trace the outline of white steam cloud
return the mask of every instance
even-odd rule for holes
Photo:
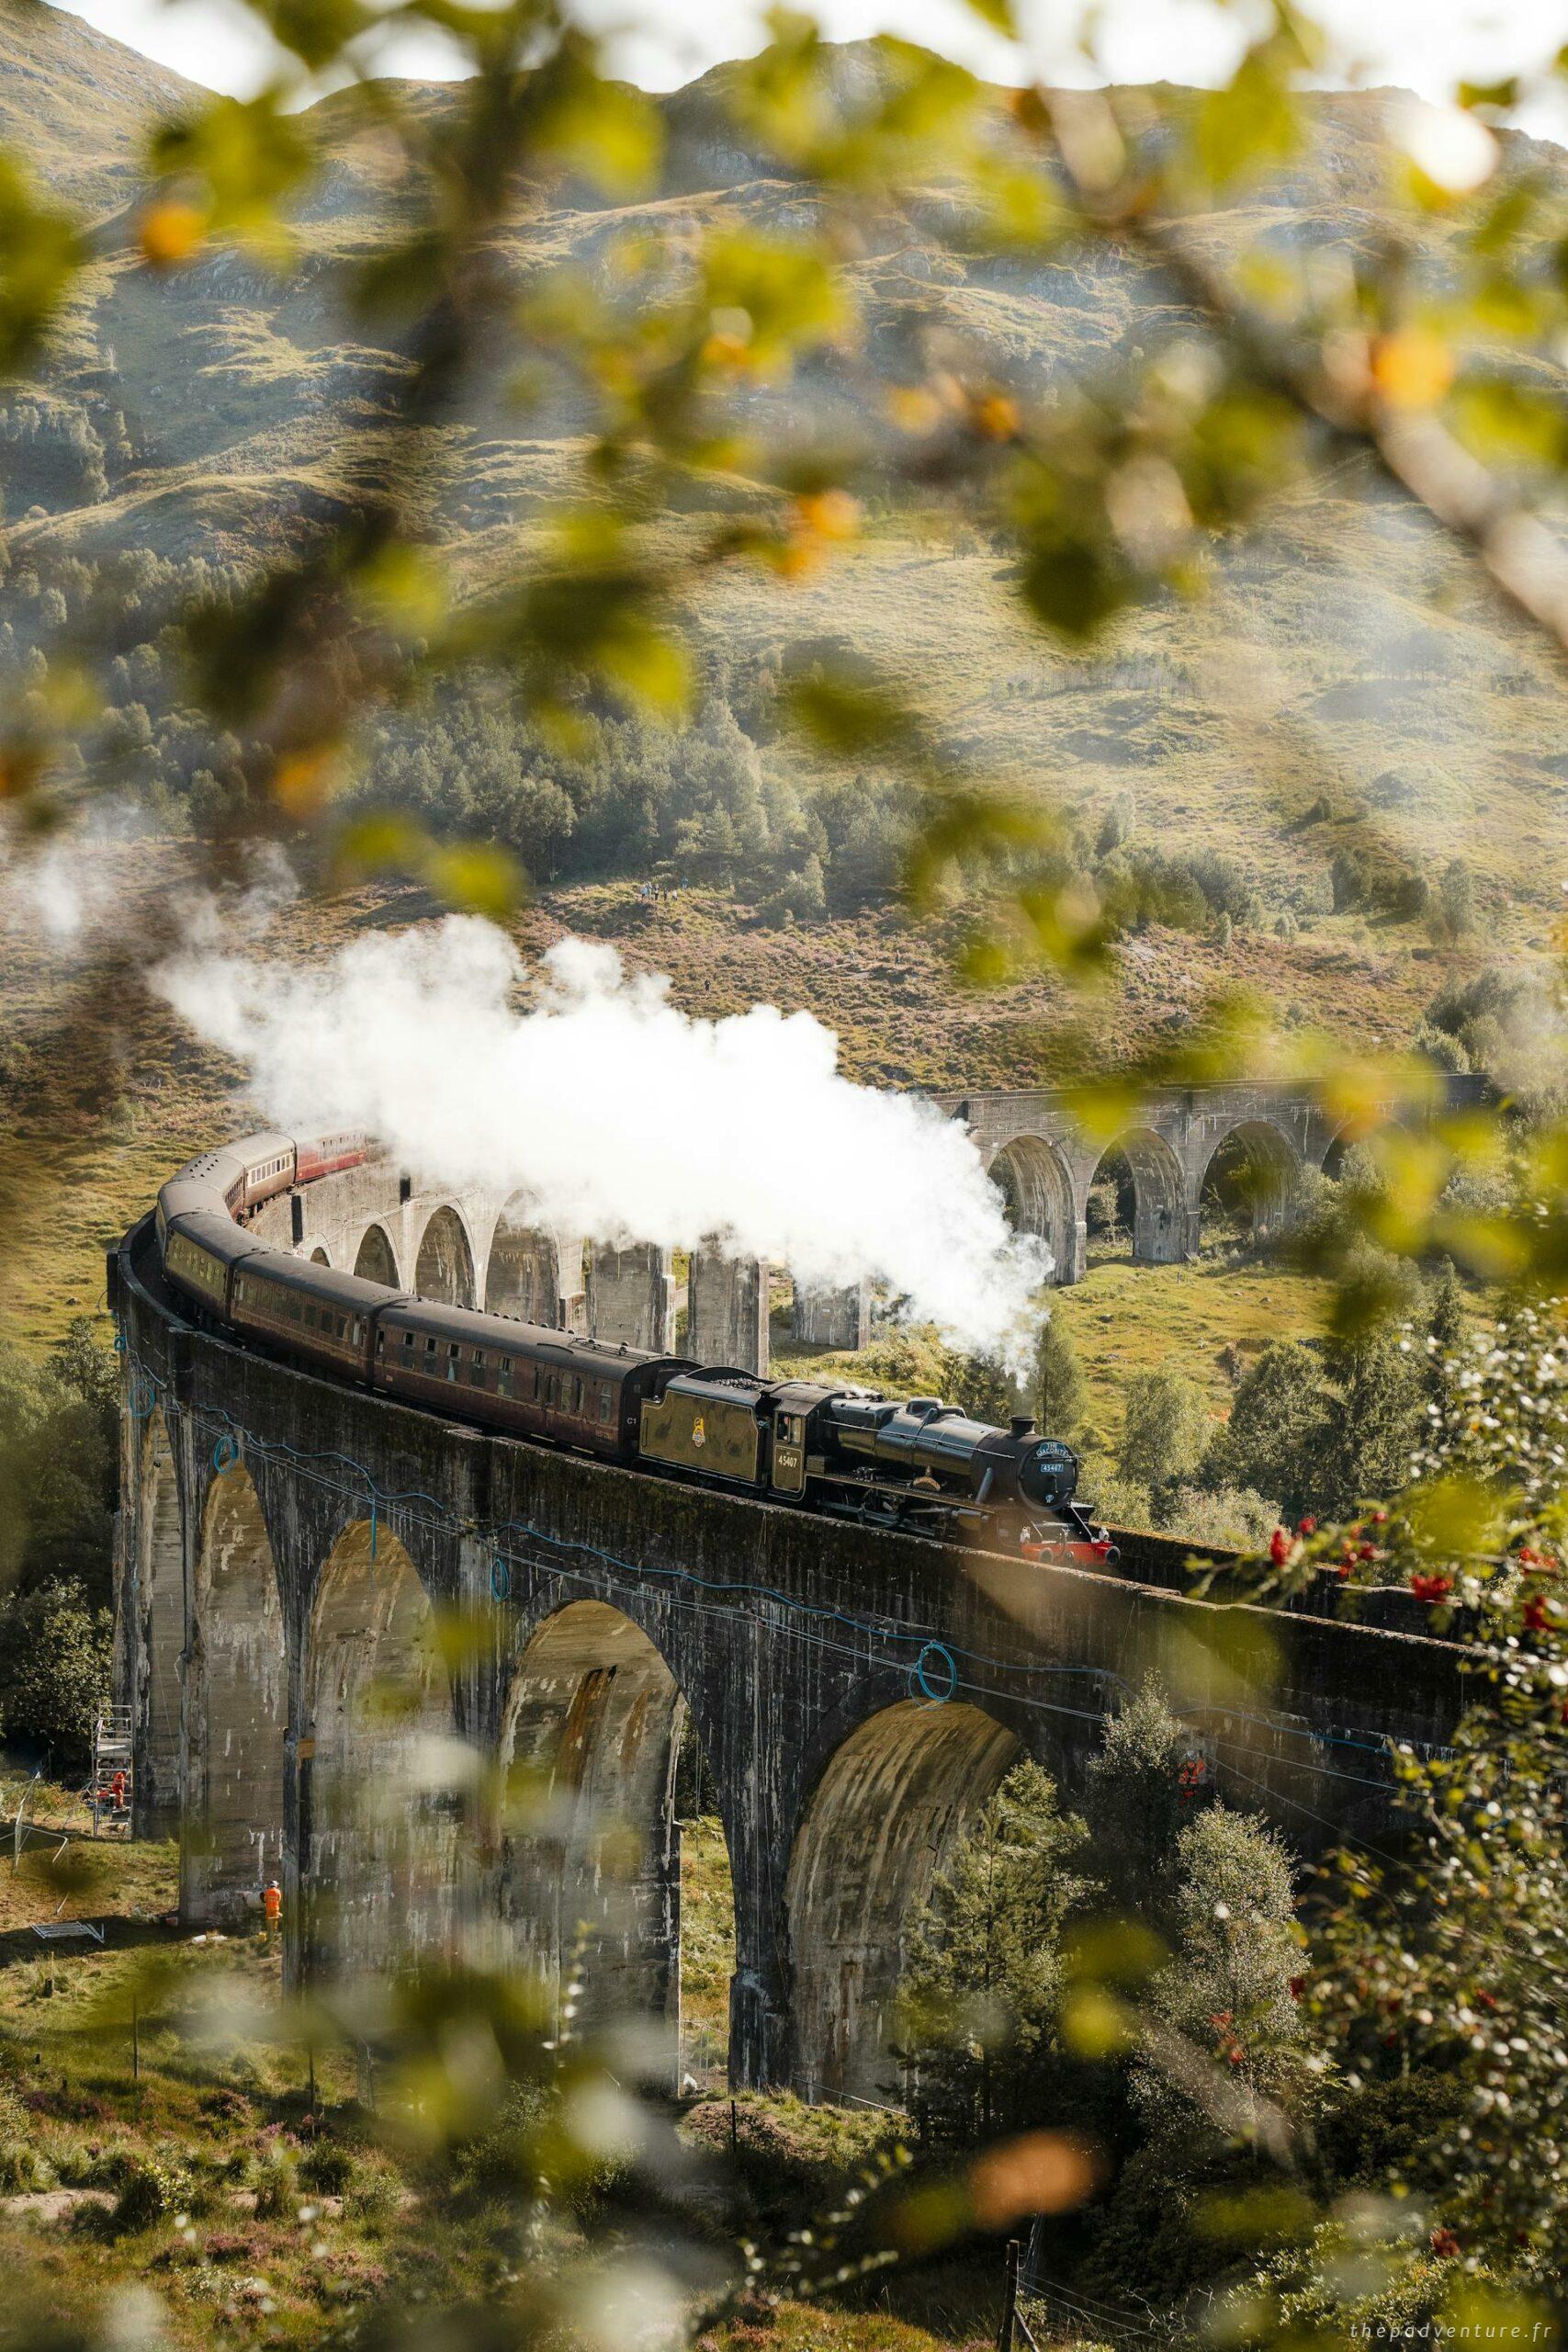
[[[367,1127],[422,1183],[525,1194],[533,1219],[603,1242],[696,1247],[713,1236],[732,1252],[784,1264],[810,1287],[881,1281],[955,1345],[1018,1360],[1048,1259],[1038,1241],[1013,1234],[970,1136],[929,1102],[852,1084],[839,1072],[837,1038],[814,1016],[763,1007],[716,1021],[689,1018],[670,1001],[668,979],[628,975],[612,948],[569,939],[544,957],[536,1007],[515,1009],[525,969],[502,933],[479,919],[455,918],[416,931],[360,938],[323,965],[290,969],[201,944],[154,976],[168,1001],[205,1037],[247,1063],[258,1096],[287,1130],[345,1125]]]

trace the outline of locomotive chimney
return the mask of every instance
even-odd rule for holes
[[[1012,1416],[1010,1424],[1010,1435],[1016,1440],[1026,1439],[1034,1432],[1035,1421],[1032,1415],[1020,1413]]]

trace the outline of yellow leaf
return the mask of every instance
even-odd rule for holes
[[[274,771],[271,788],[274,800],[288,817],[301,822],[317,813],[332,797],[340,781],[337,745],[311,747],[282,757]]]
[[[1435,407],[1452,384],[1456,366],[1451,349],[1442,338],[1428,329],[1408,326],[1375,339],[1371,353],[1371,374],[1379,393],[1389,405],[1404,411]]]
[[[1098,1985],[1083,1984],[1068,1992],[1062,2006],[1061,2034],[1067,2048],[1077,2055],[1091,2059],[1104,2059],[1132,2049],[1136,2040],[1134,2018],[1126,2006]]]
[[[425,872],[432,886],[456,908],[498,920],[513,910],[524,895],[522,869],[509,852],[496,845],[468,844],[431,849],[425,861]]]
[[[1086,2201],[1096,2184],[1096,2165],[1088,2145],[1072,2134],[1055,2131],[1036,2131],[984,2151],[970,2166],[969,2184],[976,2224],[983,2230],[998,2229],[1021,2216],[1070,2211]]]
[[[152,206],[141,215],[137,243],[143,258],[154,269],[170,270],[186,262],[205,241],[208,225],[206,216],[193,205],[167,200]]]

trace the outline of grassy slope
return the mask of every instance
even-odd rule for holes
[[[450,2207],[428,2191],[412,2148],[385,2143],[354,2104],[353,2069],[333,2053],[317,2059],[318,2102],[330,2139],[353,2152],[353,2179],[346,2205],[300,2186],[276,2219],[256,2215],[254,2191],[268,2163],[308,2149],[304,2059],[275,2028],[280,1989],[278,1954],[248,1937],[161,1948],[156,1953],[58,1948],[0,1965],[0,2245],[15,2317],[33,2307],[79,2322],[130,2281],[154,2284],[176,2352],[199,2352],[214,2336],[236,2346],[317,2344],[327,2322],[418,2267],[420,2288],[435,2299],[493,2280],[505,2232],[498,2212]],[[759,2334],[760,2312],[702,2338],[705,2352],[738,2352],[764,2341],[791,2352],[956,2352],[994,2326],[995,2263],[879,2278],[870,2310],[787,2307]],[[826,2210],[844,2175],[890,2136],[884,2118],[749,2097],[738,2102],[744,2192],[790,2219]],[[46,1856],[0,1883],[0,1929],[64,1915],[134,1918],[173,1903],[176,1863],[172,1845],[93,1849],[106,1874],[92,1890],[70,1887]],[[732,1897],[717,1822],[690,1824],[683,1856],[682,1976],[704,1984],[693,2011],[717,2018],[733,1959]],[[118,2160],[148,2156],[186,2172],[186,2230],[170,2215],[121,2234],[106,2226]],[[694,2145],[723,2154],[731,2125],[728,2098],[694,2108],[682,2130]],[[139,2013],[141,2086],[132,2080],[130,2025],[133,1997]],[[218,2027],[227,2007],[236,2030],[191,2033],[198,2017]],[[379,2206],[365,2210],[367,2185],[383,2184]],[[41,2165],[30,2189],[16,2171]]]
[[[1224,842],[1279,879],[1321,876],[1349,820],[1303,829],[1296,820],[1321,790],[1403,848],[1429,865],[1462,850],[1525,937],[1541,935],[1555,887],[1544,863],[1562,809],[1557,691],[1544,655],[1500,614],[1428,527],[1343,469],[1283,502],[1254,539],[1217,560],[1207,596],[1136,614],[1092,660],[1053,652],[1019,617],[1002,560],[970,539],[959,552],[886,523],[829,573],[789,589],[750,572],[719,578],[704,591],[694,619],[716,641],[758,650],[828,636],[844,639],[898,675],[986,773],[1092,808],[1131,784],[1146,836],[1171,847]],[[65,406],[112,400],[127,415],[139,461],[100,505],[59,508],[14,526],[14,543],[153,548],[248,558],[270,544],[299,499],[324,512],[348,492],[375,446],[402,359],[386,333],[342,317],[331,266],[387,238],[399,202],[389,154],[367,134],[347,140],[337,106],[315,114],[333,166],[299,221],[305,267],[285,286],[243,257],[216,252],[170,277],[152,279],[111,229],[74,309],[46,387]],[[910,230],[873,220],[851,273],[871,352],[890,361],[918,327],[983,339],[1027,396],[1151,348],[1173,322],[1126,258],[1101,253],[1023,262],[941,249],[945,204],[933,194]],[[512,229],[509,253],[521,275],[568,263],[604,288],[614,238],[650,231],[678,251],[711,224],[777,226],[789,191],[712,124],[719,73],[663,102],[671,134],[667,188],[641,202],[609,206],[575,188]],[[513,560],[552,501],[570,492],[588,419],[564,393],[521,415],[491,386],[446,430],[439,522],[461,574],[479,583]],[[1317,155],[1276,190],[1209,215],[1202,231],[1217,254],[1256,238],[1361,246],[1376,227],[1379,98],[1369,94],[1315,101]],[[42,9],[36,19],[45,79],[0,123],[47,168],[68,149],[120,170],[145,101],[175,93],[134,59]],[[805,407],[850,425],[859,391],[831,356],[781,403],[751,402],[747,424],[761,433]],[[27,517],[28,454],[22,448],[9,512]],[[1548,174],[1562,168],[1554,150],[1535,150]]]
[[[8,7],[0,14],[0,138],[26,154],[50,192],[94,216],[127,200],[136,183],[146,131],[158,118],[200,95],[196,85],[88,26],[76,17],[50,7]]]

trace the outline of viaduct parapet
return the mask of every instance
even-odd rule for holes
[[[1461,1705],[1457,1651],[1434,1640],[1312,1617],[1218,1609],[1133,1582],[954,1549],[698,1489],[483,1433],[289,1368],[192,1326],[164,1291],[146,1222],[120,1246],[112,1283],[126,1361],[117,1653],[118,1691],[134,1710],[140,1826],[178,1825],[186,1920],[221,1920],[281,1876],[291,1977],[480,1946],[558,1972],[585,1922],[589,1998],[628,2004],[672,2030],[679,2013],[680,1853],[676,1778],[683,1743],[697,1741],[712,1775],[733,1874],[737,1944],[728,2053],[736,2085],[795,2085],[808,2097],[887,2095],[889,2007],[910,1928],[955,1842],[1015,1759],[1034,1756],[1077,1797],[1109,1711],[1156,1668],[1223,1794],[1266,1811],[1303,1851],[1333,1837],[1387,1838],[1393,1804],[1388,1743],[1444,1744]],[[406,1282],[444,1251],[479,1284],[536,1264],[496,1204],[438,1228],[436,1207],[385,1203],[386,1170],[313,1185],[299,1241],[351,1264],[375,1226]],[[434,1629],[457,1611],[471,1637],[443,1649]]]

